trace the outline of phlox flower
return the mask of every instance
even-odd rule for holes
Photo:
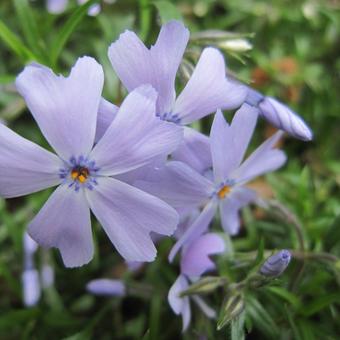
[[[181,125],[189,124],[219,109],[232,109],[241,105],[246,95],[246,88],[227,79],[223,55],[215,48],[206,48],[202,53],[190,80],[176,99],[175,83],[176,75],[189,39],[189,32],[180,21],[171,21],[162,27],[155,45],[148,49],[134,32],[126,31],[120,35],[119,39],[110,45],[108,53],[109,58],[116,73],[128,91],[130,91],[143,84],[151,84],[158,93],[156,108],[156,113],[161,119]]]
[[[49,13],[54,14],[59,14],[63,13],[66,9],[68,5],[69,0],[47,0],[47,9]],[[93,16],[95,16],[99,14],[101,10],[101,6],[97,3],[98,4],[94,4],[89,8],[88,13],[88,15]],[[88,1],[89,0],[77,0],[78,5],[82,5]]]
[[[281,151],[273,148],[283,132],[277,132],[256,149],[244,162],[243,159],[257,121],[257,110],[245,104],[236,113],[230,125],[225,120],[221,111],[216,113],[211,130],[210,139],[211,168],[205,168],[210,159],[206,148],[202,148],[205,159],[193,156],[194,152],[188,152],[188,159],[184,152],[175,151],[176,157],[181,157],[184,162],[174,161],[168,162],[165,167],[154,171],[154,180],[138,181],[135,185],[161,198],[177,209],[183,210],[186,206],[188,210],[204,207],[201,213],[174,246],[170,254],[171,261],[178,250],[195,234],[207,229],[218,209],[220,214],[222,227],[228,234],[233,235],[237,234],[240,227],[239,210],[256,199],[256,192],[246,187],[246,183],[263,174],[277,169],[283,165],[286,159],[285,154]],[[203,146],[206,138],[191,132],[191,143],[185,147],[200,151],[192,147],[198,139]],[[185,164],[186,158],[191,166]]]
[[[172,234],[178,222],[178,215],[174,209],[159,199],[115,178],[119,175],[145,165],[152,159],[160,155],[171,153],[177,146],[183,135],[177,126],[168,124],[155,117],[156,92],[149,86],[144,86],[133,91],[126,97],[119,110],[114,121],[100,140],[94,145],[98,107],[100,102],[104,78],[102,67],[92,58],[85,57],[78,59],[68,78],[57,76],[49,69],[40,65],[31,65],[26,67],[16,80],[16,85],[46,139],[56,154],[50,152],[22,137],[3,125],[0,125],[0,195],[6,198],[17,197],[51,187],[58,186],[27,228],[31,237],[42,246],[58,248],[66,266],[71,267],[80,266],[90,261],[93,256],[93,243],[91,230],[90,209],[98,219],[111,241],[119,252],[127,261],[152,261],[156,254],[156,249],[149,235],[151,231],[165,235]]]
[[[204,273],[212,271],[216,268],[214,263],[210,258],[211,255],[219,254],[225,251],[225,244],[223,239],[218,235],[214,233],[207,233],[202,235],[194,235],[186,244],[182,249],[180,265],[180,274],[170,289],[168,295],[168,300],[171,307],[175,314],[182,316],[183,324],[183,332],[187,329],[190,323],[191,317],[191,313],[190,300],[192,299],[199,307],[207,317],[212,318],[216,317],[216,312],[206,304],[204,300],[197,295],[180,297],[181,292],[186,290],[189,286],[190,282],[196,282]],[[190,219],[185,221],[189,223]]]

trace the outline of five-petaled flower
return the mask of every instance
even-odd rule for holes
[[[85,57],[79,59],[68,77],[57,76],[47,67],[35,64],[26,67],[18,77],[16,83],[17,89],[24,98],[43,134],[52,148],[56,151],[56,155],[25,139],[3,125],[0,125],[0,195],[7,198],[20,196],[58,185],[54,192],[37,215],[29,225],[28,231],[32,238],[41,245],[47,247],[57,247],[60,251],[65,265],[69,267],[80,266],[90,261],[93,256],[93,245],[91,229],[90,208],[101,224],[115,247],[126,260],[152,261],[157,253],[149,234],[151,231],[170,236],[178,224],[178,215],[174,209],[159,199],[115,178],[119,175],[145,165],[157,156],[169,154],[177,147],[182,137],[181,129],[160,120],[155,116],[155,106],[157,95],[151,86],[143,86],[131,92],[123,102],[114,120],[98,143],[94,145],[98,107],[100,102],[104,78],[102,68],[93,58]]]

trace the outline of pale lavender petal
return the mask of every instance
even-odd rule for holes
[[[204,49],[195,69],[189,81],[180,95],[177,99],[173,110],[173,114],[177,114],[181,120],[181,124],[189,124],[211,113],[216,112],[217,108],[226,109],[231,109],[240,106],[246,96],[247,91],[243,86],[228,81],[225,75],[225,64],[223,56],[217,49],[211,48]]]
[[[211,151],[213,162],[213,168],[216,182],[219,183],[227,179],[232,171],[236,169],[240,164],[243,158],[256,125],[258,110],[246,104],[244,104],[236,113],[230,125],[226,121],[221,111],[220,110],[216,113],[211,130],[210,138],[211,144]]]
[[[68,0],[47,0],[47,9],[49,13],[54,14],[59,14],[65,11],[66,8],[68,3]]]
[[[25,255],[31,256],[32,255],[36,252],[38,248],[38,244],[31,238],[27,232],[24,232],[23,241],[23,246],[25,251]]]
[[[190,324],[191,318],[191,310],[190,303],[189,301],[184,303],[182,313],[182,320],[183,324],[182,328],[182,332],[185,332],[188,328]]]
[[[213,261],[208,256],[222,253],[225,249],[225,245],[224,241],[221,237],[216,234],[212,233],[208,233],[203,235],[196,239],[187,246],[185,248],[183,251],[181,261],[181,273],[186,275],[190,277],[199,277],[204,273],[215,269],[215,265]]]
[[[191,207],[195,208],[203,205],[208,201],[214,189],[214,184],[185,164],[181,162],[172,161],[166,164],[166,166],[152,172],[152,177],[145,181],[136,181],[135,185],[145,191],[160,198],[175,208]]]
[[[279,168],[284,164],[286,160],[286,156],[283,151],[273,148],[282,135],[282,131],[278,131],[278,132],[268,139],[257,148],[246,160],[231,176],[236,179],[238,183],[244,183],[249,181],[256,177],[275,170]]]
[[[157,112],[159,113],[170,112],[174,103],[175,97],[175,80],[177,71],[180,64],[187,44],[189,39],[189,32],[181,22],[177,21],[171,21],[162,26],[162,27],[155,45],[151,47],[150,51],[153,62],[153,68],[154,78],[152,83],[149,83],[155,88],[159,95],[159,98],[157,104]]]
[[[161,121],[155,114],[155,103],[154,98],[149,98],[145,97],[145,89],[151,89],[151,86],[142,86],[129,94],[121,105],[115,118],[105,134],[94,148],[91,154],[91,158],[94,159],[100,168],[100,174],[109,176],[127,172],[147,164],[157,156],[169,154],[178,146],[181,141],[183,134],[182,128],[172,123]]]
[[[0,197],[16,197],[39,191],[59,184],[61,180],[58,173],[60,168],[63,167],[63,162],[55,155],[47,151],[36,144],[29,141],[23,138],[2,124],[0,124]]]
[[[302,118],[295,113],[289,108],[275,99],[271,97],[266,97],[259,103],[259,107],[261,111],[261,115],[266,119],[273,125],[279,129],[283,130],[294,137],[305,141],[309,141],[313,139],[313,134],[311,130],[303,120]]]
[[[211,201],[204,208],[200,215],[196,219],[191,226],[187,229],[179,240],[175,244],[172,248],[169,255],[169,261],[172,262],[177,253],[181,248],[185,244],[192,241],[206,231],[215,214],[217,207],[215,203]]]
[[[133,32],[127,31],[120,35],[119,39],[110,46],[108,54],[113,67],[118,76],[126,88],[130,91],[144,84],[151,84],[157,91],[159,95],[157,103],[157,112],[162,113],[170,109],[174,99],[175,93],[174,85],[176,74],[189,38],[189,33],[182,23],[175,21],[171,21],[162,27],[156,43],[149,51],[142,42]]]
[[[114,296],[124,296],[126,292],[126,289],[124,284],[121,280],[107,279],[94,279],[96,280],[91,280],[86,286],[87,291],[95,295]]]
[[[22,275],[22,277],[23,301],[25,306],[30,307],[35,306],[38,302],[40,298],[41,294],[41,290],[40,286],[39,277],[38,271],[35,269],[28,269],[30,270],[25,270]]]
[[[156,249],[149,235],[151,231],[165,235],[171,235],[174,231],[178,223],[178,215],[174,209],[159,199],[129,185],[111,178],[102,178],[98,177],[98,184],[93,191],[87,191],[87,196],[92,210],[108,235],[111,241],[122,256],[129,261],[153,261],[156,255]]]
[[[191,315],[190,314],[190,304],[188,296],[180,297],[180,293],[188,288],[188,282],[184,275],[180,275],[171,287],[168,294],[168,301],[172,309],[176,315],[182,314],[183,322],[183,331],[187,328],[190,322]]]
[[[97,120],[96,131],[95,140],[96,144],[99,140],[104,134],[114,119],[117,113],[119,108],[117,106],[102,98],[99,105]]]
[[[222,226],[225,231],[230,235],[234,235],[238,234],[240,227],[240,220],[239,213],[240,209],[247,205],[256,199],[256,192],[250,189],[242,187],[235,187],[231,192],[226,198],[220,201],[219,208],[221,219]]]
[[[140,180],[142,181],[146,180],[153,179],[155,170],[157,170],[165,166],[168,156],[166,155],[162,155],[156,157],[147,164],[143,166],[128,172],[120,174],[115,176],[115,178],[124,182],[135,186],[136,182]]]
[[[192,224],[200,214],[200,210],[198,208],[196,209],[191,209],[188,211],[185,210],[183,213],[183,209],[178,209],[175,211],[179,212],[180,220],[180,221],[176,230],[174,234],[175,239],[179,240],[186,231]]]
[[[91,228],[90,211],[84,195],[83,191],[76,191],[66,185],[61,185],[55,191],[29,225],[28,230],[31,237],[40,245],[44,247],[55,247],[59,249],[64,263],[66,267],[78,267],[87,263],[92,259],[94,250],[93,246]]]
[[[51,70],[44,66],[34,65],[27,66],[17,78],[16,83],[17,90],[24,98],[31,112],[48,142],[65,161],[69,161],[72,156],[77,157],[80,155],[87,156],[93,146],[96,128],[97,113],[100,101],[104,78],[102,67],[92,58],[88,57],[83,57],[78,59],[70,74],[67,78],[55,75]]]
[[[206,303],[201,297],[194,295],[192,298],[202,311],[208,318],[213,319],[216,317],[216,311],[206,304]]]
[[[184,137],[181,144],[179,146],[172,154],[172,159],[183,162],[201,174],[203,174],[212,167],[212,161],[210,149],[210,145],[209,138],[203,134],[193,129],[188,127],[184,127]]]

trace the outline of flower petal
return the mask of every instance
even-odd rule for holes
[[[178,223],[178,215],[175,210],[159,199],[129,185],[112,178],[98,177],[98,184],[93,191],[87,191],[87,197],[93,212],[103,227],[112,242],[122,256],[129,261],[153,261],[156,255],[156,249],[149,235],[151,231],[165,235],[171,235],[174,231]]]
[[[68,3],[68,0],[47,0],[47,11],[52,14],[59,14],[65,11],[66,8]]]
[[[195,69],[189,81],[176,101],[173,113],[178,115],[181,119],[181,124],[189,124],[211,113],[216,112],[217,109],[228,109],[235,108],[241,105],[245,98],[247,93],[246,88],[242,86],[228,81],[226,77],[224,57],[217,49],[211,48],[204,49]]]
[[[2,124],[0,124],[0,196],[8,198],[21,196],[48,188],[59,184],[61,180],[58,174],[59,170],[64,164],[58,157],[37,145],[20,136]]]
[[[236,235],[239,231],[240,227],[239,210],[251,202],[255,200],[256,196],[256,192],[250,189],[242,187],[236,187],[226,198],[220,201],[220,213],[222,225],[223,229],[230,235]]]
[[[278,131],[278,132],[268,139],[257,148],[246,160],[232,175],[237,180],[238,184],[247,182],[258,176],[259,176],[265,173],[273,171],[279,168],[284,164],[286,160],[286,156],[283,151],[273,148],[282,135],[282,131]]]
[[[217,207],[215,203],[211,201],[204,208],[200,214],[195,220],[192,224],[183,234],[175,244],[172,248],[169,254],[169,262],[172,262],[177,253],[183,245],[193,241],[196,238],[206,231],[214,216],[216,211]]]
[[[77,157],[81,155],[87,156],[92,148],[95,136],[97,115],[103,85],[104,77],[102,68],[93,58],[87,57],[79,58],[68,77],[57,76],[48,68],[37,64],[27,66],[21,74],[17,77],[16,84],[17,89],[24,98],[31,112],[45,137],[50,144],[63,159],[67,161],[73,156]]]
[[[104,134],[114,119],[117,113],[119,108],[117,106],[102,98],[100,102],[98,111],[96,129],[95,142],[96,144],[99,140]]]
[[[212,319],[216,317],[216,311],[206,304],[206,302],[199,296],[195,295],[193,296],[192,297],[193,301],[195,301],[195,302],[202,311],[208,318]]]
[[[181,144],[179,146],[172,154],[172,159],[176,161],[180,161],[185,163],[195,170],[201,174],[203,174],[212,167],[212,161],[210,149],[210,145],[209,138],[203,134],[193,129],[188,127],[184,127],[184,137]]]
[[[206,203],[214,189],[213,183],[208,180],[185,164],[181,162],[171,161],[165,166],[152,172],[152,177],[144,181],[136,181],[135,185],[145,191],[160,198],[176,209],[177,208],[189,207],[196,208]]]
[[[155,114],[155,104],[154,95],[150,98],[145,97],[146,89],[153,89],[149,86],[142,86],[129,94],[120,107],[115,119],[93,150],[90,158],[95,160],[101,169],[100,174],[109,176],[127,172],[140,167],[148,163],[157,156],[169,154],[178,146],[181,141],[183,134],[182,128],[172,123],[161,121]]]
[[[174,99],[175,93],[174,85],[176,74],[189,38],[189,33],[182,23],[177,21],[171,21],[162,27],[155,45],[149,51],[142,42],[133,32],[127,31],[120,35],[119,39],[110,46],[108,54],[113,67],[118,76],[129,92],[144,84],[151,84],[157,91],[159,95],[157,103],[157,112],[162,113],[170,109]]]
[[[182,255],[181,262],[181,273],[186,275],[190,277],[200,277],[204,273],[211,270],[215,269],[215,264],[208,256],[216,254],[223,252],[225,249],[225,245],[224,241],[221,237],[216,234],[212,233],[208,233],[203,235],[196,239],[185,248]]]
[[[210,138],[211,142],[211,151],[213,162],[213,168],[216,182],[219,183],[224,181],[229,177],[231,172],[237,168],[241,162],[243,158],[256,125],[258,110],[246,104],[244,104],[236,113],[230,125],[226,121],[221,111],[219,109],[215,116],[211,130]]]
[[[96,295],[115,296],[124,296],[126,292],[126,289],[124,284],[121,280],[107,279],[94,279],[96,280],[91,280],[86,286],[87,291],[91,293]]]
[[[55,191],[29,225],[28,232],[33,239],[40,245],[44,247],[58,247],[66,267],[79,267],[89,262],[93,256],[93,246],[91,228],[90,211],[82,190],[77,192],[66,185],[61,185]]]

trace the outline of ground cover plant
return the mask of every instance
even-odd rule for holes
[[[115,1],[16,0],[0,2],[0,243],[0,337],[6,339],[91,339],[97,337],[101,339],[337,339],[339,335],[340,270],[339,139],[339,4],[331,1],[183,1]]]

